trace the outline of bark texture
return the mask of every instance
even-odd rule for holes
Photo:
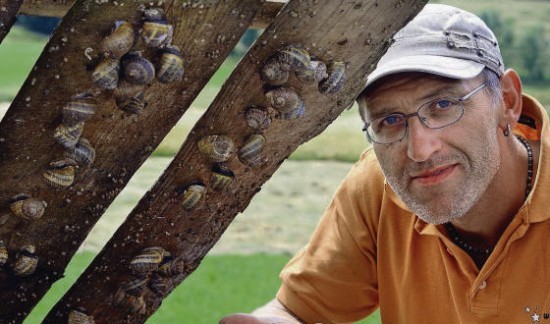
[[[47,324],[64,321],[71,310],[82,307],[97,322],[143,322],[159,307],[163,298],[178,284],[191,274],[237,214],[246,208],[253,196],[297,147],[320,133],[350,105],[362,89],[367,76],[390,42],[391,36],[416,14],[426,2],[422,0],[396,1],[291,0],[256,42],[225,84],[207,111],[194,127],[177,155],[156,184],[141,200],[109,242],[62,300],[54,307],[46,319]],[[234,141],[236,150],[242,149],[249,137],[260,133],[247,126],[244,116],[247,109],[253,106],[267,106],[265,91],[269,89],[261,80],[258,72],[264,61],[277,50],[288,45],[301,46],[316,58],[328,63],[341,60],[346,66],[346,80],[343,90],[332,95],[320,94],[316,84],[303,84],[292,75],[285,85],[295,88],[305,102],[306,112],[302,117],[292,120],[275,118],[269,128],[261,131],[266,140],[261,155],[264,163],[249,167],[235,151],[225,165],[234,173],[235,181],[226,191],[214,190],[212,178],[213,161],[199,151],[197,143],[209,135],[227,136]],[[200,182],[206,186],[206,191],[194,210],[185,208],[189,186]],[[179,268],[170,274],[161,274],[160,268],[166,262],[179,263]],[[140,274],[133,272],[136,261],[154,267]],[[170,252],[153,261],[149,248]]]
[[[11,28],[14,22],[15,22],[16,16],[24,0],[0,0],[0,43],[1,43]]]

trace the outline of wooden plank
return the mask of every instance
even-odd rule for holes
[[[156,184],[142,199],[113,237],[66,295],[59,301],[46,318],[47,323],[64,322],[71,311],[82,308],[98,322],[144,322],[160,305],[162,300],[173,287],[189,276],[239,212],[245,209],[251,199],[297,146],[322,132],[346,107],[350,106],[363,87],[366,77],[388,45],[392,35],[417,13],[426,2],[421,0],[397,1],[291,0],[251,48],[227,81],[207,111],[194,127],[178,154]],[[236,148],[243,148],[246,140],[257,132],[247,126],[244,116],[247,109],[253,106],[266,106],[265,87],[258,72],[264,61],[279,49],[290,44],[304,47],[312,55],[325,62],[340,61],[345,62],[347,79],[343,90],[332,95],[320,94],[316,84],[302,84],[293,75],[285,85],[295,87],[307,106],[305,115],[294,120],[274,119],[269,127],[261,132],[267,141],[260,156],[265,163],[255,166],[246,165],[234,152],[225,164],[235,175],[235,182],[228,191],[215,190],[212,175],[214,162],[199,151],[198,142],[212,135],[226,136],[234,141]],[[205,184],[207,193],[196,209],[187,209],[189,186],[198,182]],[[170,275],[161,275],[159,267],[164,262],[180,262],[181,268]],[[135,265],[146,263],[151,266],[150,271],[135,271]],[[169,252],[169,256],[145,251],[150,248]],[[137,285],[140,289],[128,289],[129,283]]]
[[[11,28],[15,21],[15,17],[19,10],[24,0],[0,0],[0,43],[1,43]]]
[[[109,32],[114,21],[122,19],[131,22],[136,32],[143,25],[143,9],[150,7],[150,1],[133,1],[108,2],[83,0],[75,3],[53,35],[22,88],[0,124],[0,238],[8,247],[8,263],[0,269],[0,317],[4,321],[21,321],[54,282],[61,277],[67,264],[92,227],[135,172],[178,120],[236,44],[262,5],[260,0],[207,1],[202,7],[183,7],[179,0],[162,2],[162,7],[174,29],[173,43],[181,48],[184,56],[185,77],[179,82],[164,84],[156,80],[145,90],[145,98],[149,103],[141,114],[130,114],[116,107],[113,91],[102,90],[93,84],[90,76],[102,59],[98,45]],[[63,122],[62,114],[63,106],[78,94],[91,93],[97,102],[96,112],[84,125],[82,137],[87,139],[95,149],[97,159],[89,166],[81,164],[77,170],[74,182],[69,188],[54,189],[46,182],[42,174],[49,168],[49,163],[63,158],[68,151],[54,140],[55,129]],[[32,221],[15,216],[10,206],[11,198],[22,192],[47,203],[44,216]],[[32,275],[22,277],[14,274],[13,265],[24,246],[30,244],[35,247],[39,265]],[[156,62],[160,59],[158,50],[146,47],[140,39],[133,48],[145,50],[142,55]]]

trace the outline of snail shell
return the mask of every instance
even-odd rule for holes
[[[65,188],[71,186],[74,180],[75,174],[75,167],[77,167],[77,163],[73,160],[68,158],[58,161],[50,162],[49,169],[44,172],[43,176],[48,184],[55,188]]]
[[[135,296],[139,296],[142,295],[143,291],[147,284],[149,280],[148,278],[139,278],[123,283],[121,286],[125,293]]]
[[[118,108],[127,112],[135,114],[139,114],[147,107],[148,103],[144,97],[144,93],[142,92],[133,97],[116,99],[116,103]]]
[[[272,85],[282,85],[287,82],[290,74],[290,65],[281,62],[275,57],[269,57],[260,68],[260,76],[263,82]]]
[[[65,157],[73,160],[80,165],[87,166],[91,164],[95,161],[96,154],[95,150],[87,139],[81,137],[77,143],[74,148],[70,149],[65,153]]]
[[[144,9],[144,19],[150,21],[160,20],[164,19],[164,10],[161,8],[147,8],[149,9]]]
[[[289,65],[291,69],[296,70],[306,69],[309,64],[311,59],[309,53],[303,49],[295,46],[287,46],[287,47],[280,49],[276,52],[275,57],[278,62]]]
[[[234,144],[233,140],[229,137],[224,135],[209,135],[200,139],[197,144],[198,146],[198,150],[203,154],[209,157],[212,161],[217,162],[223,162],[228,160],[234,153]]]
[[[163,276],[170,277],[179,275],[183,273],[185,269],[185,264],[183,260],[179,259],[174,259],[160,265],[157,272]]]
[[[35,254],[35,247],[32,245],[25,245],[18,253],[15,261],[12,267],[14,274],[21,277],[27,276],[35,272],[38,262],[38,258]]]
[[[186,188],[183,194],[182,205],[183,209],[188,211],[197,208],[205,195],[206,191],[206,187],[201,183],[197,182],[190,185]]]
[[[114,90],[113,94],[116,100],[122,99],[126,99],[137,96],[138,95],[144,93],[146,86],[142,84],[137,84],[131,83],[127,81],[124,79],[120,79],[118,84],[115,90]]]
[[[134,296],[126,293],[122,287],[119,287],[116,292],[113,300],[115,305],[121,308],[126,308],[122,311],[126,312],[142,314],[142,315],[146,313],[146,305],[143,296]]]
[[[235,177],[233,172],[226,166],[221,164],[215,164],[212,169],[211,181],[210,185],[214,190],[218,190],[222,191],[227,189],[233,182]]]
[[[59,144],[68,149],[73,148],[78,141],[83,131],[84,124],[85,123],[81,122],[71,126],[66,125],[62,123],[55,129],[54,134],[54,140]]]
[[[129,82],[142,85],[146,84],[150,84],[153,80],[155,76],[155,70],[153,65],[150,61],[143,57],[140,51],[132,51],[124,56],[121,60],[122,67],[124,79]]]
[[[85,310],[81,309],[76,309],[78,310],[72,310],[69,312],[68,319],[68,324],[93,324],[95,323],[92,317],[86,314]]]
[[[73,100],[66,103],[62,110],[63,124],[70,126],[73,126],[86,121],[92,117],[95,113],[96,109],[96,104],[93,102],[89,102],[82,100]]]
[[[159,247],[153,247],[155,248],[144,249],[130,261],[129,267],[133,274],[139,277],[147,277],[152,271],[156,270],[158,266],[162,261],[165,255],[164,252],[165,250]]]
[[[178,81],[182,79],[184,74],[183,59],[179,49],[177,46],[166,46],[161,56],[158,69],[157,78],[160,82],[167,83],[174,82]]]
[[[8,251],[6,246],[3,240],[0,240],[0,266],[2,266],[7,263],[8,257]]]
[[[345,81],[345,71],[346,67],[344,62],[336,62],[331,63],[328,67],[328,77],[320,82],[318,86],[319,92],[329,95],[337,92],[341,90]]]
[[[311,60],[306,68],[298,70],[295,73],[296,77],[303,83],[311,83],[318,82],[328,77],[327,68],[326,64],[321,61]]]
[[[162,297],[165,296],[171,292],[175,287],[171,279],[170,278],[162,277],[158,275],[153,275],[148,285],[152,292],[154,292],[158,297]]]
[[[272,121],[272,117],[271,116],[275,113],[268,111],[271,110],[261,107],[251,107],[246,110],[245,114],[245,118],[248,126],[256,130],[262,130],[266,129],[270,126]]]
[[[94,70],[91,77],[93,82],[102,89],[106,90],[110,90],[115,89],[118,83],[120,70],[120,63],[118,59],[108,57],[99,63],[99,64]]]
[[[173,34],[173,26],[163,19],[153,20],[148,20],[144,22],[142,30],[142,38],[145,44],[150,47],[159,47],[170,44],[172,40]]]
[[[238,154],[240,160],[245,164],[252,167],[256,166],[264,162],[266,160],[262,157],[261,153],[263,150],[265,143],[265,137],[260,134],[252,134],[246,141],[243,146],[239,149]]]
[[[266,93],[266,97],[269,104],[275,109],[280,112],[284,119],[293,119],[302,116],[305,112],[305,105],[302,99],[294,89],[290,87],[279,87],[271,90]]]
[[[15,196],[10,199],[10,207],[13,213],[17,216],[27,220],[32,220],[39,219],[44,213],[45,209],[47,206],[47,202],[29,196],[25,194],[20,194]]]
[[[114,25],[114,27],[110,35],[104,38],[101,42],[99,46],[101,52],[110,57],[115,58],[119,58],[125,54],[131,49],[134,44],[135,38],[135,32],[131,24],[127,21],[117,20]]]

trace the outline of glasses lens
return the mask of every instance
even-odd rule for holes
[[[387,116],[375,119],[366,127],[367,137],[373,142],[381,144],[388,143],[399,140],[404,137],[406,130],[406,120],[404,116],[399,114],[393,114]]]
[[[461,101],[455,99],[441,98],[427,103],[420,107],[418,111],[418,114],[422,123],[431,128],[434,129],[445,127],[458,121],[462,116],[464,112],[463,105]]]

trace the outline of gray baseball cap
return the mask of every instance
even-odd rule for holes
[[[397,73],[406,72],[422,72],[455,79],[467,79],[475,77],[486,67],[492,70],[500,77],[504,72],[504,66],[497,40],[494,34],[480,18],[469,12],[451,6],[439,4],[427,4],[420,13],[403,28],[393,36],[394,41],[378,63],[376,68],[367,78],[366,87],[386,76]]]

